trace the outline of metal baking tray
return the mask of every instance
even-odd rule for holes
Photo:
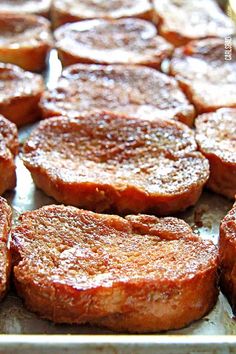
[[[0,305],[0,354],[4,353],[51,353],[76,353],[87,354],[91,353],[122,354],[137,354],[141,353],[150,354],[166,353],[170,354],[175,353],[181,354],[212,353],[223,354],[236,353],[236,324],[229,305],[225,298],[221,293],[215,307],[209,314],[202,319],[181,330],[172,331],[160,334],[140,335],[115,334],[106,330],[88,326],[56,325],[40,318],[25,309],[12,288],[4,301]],[[205,190],[197,205],[178,215],[190,224],[194,232],[205,238],[210,239],[217,243],[218,237],[219,222],[231,207],[232,203],[224,198]],[[17,186],[15,190],[5,194],[13,209],[15,223],[18,216],[23,211],[35,209],[47,204],[55,203],[55,201],[36,188],[29,173],[24,166],[19,156],[16,160],[17,166]],[[45,75],[45,81],[48,87],[53,88],[61,72],[61,65],[55,50],[51,51],[49,58],[49,68]],[[37,123],[20,129],[19,136],[21,145]]]

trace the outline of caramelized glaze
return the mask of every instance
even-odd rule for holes
[[[220,37],[222,38],[235,35],[235,27],[233,21],[225,14],[222,11],[214,0],[199,0],[195,1],[183,0],[154,0],[154,17],[156,20],[161,35],[162,35],[169,41],[175,45],[178,46],[186,44],[190,40],[207,38],[208,37]]]
[[[158,118],[173,118],[181,121],[191,126],[194,115],[194,108],[188,101],[178,86],[177,82],[172,78],[153,69],[139,66],[119,65],[92,65],[78,64],[67,68],[63,71],[62,75],[57,84],[56,88],[44,94],[41,101],[41,105],[44,117],[49,117],[57,115],[71,115],[75,116],[82,112],[94,110],[107,110],[146,119],[154,120]]]
[[[90,63],[111,64],[117,63],[124,64],[141,64],[158,68],[160,67],[162,60],[169,56],[172,51],[172,46],[161,37],[157,35],[156,27],[149,22],[139,19],[121,19],[119,20],[100,20],[82,21],[75,23],[66,25],[60,28],[55,31],[56,45],[63,63],[65,66],[80,62]]]
[[[236,257],[236,203],[221,222],[220,231],[220,237],[219,246],[221,269],[221,275],[220,282],[222,291],[227,295],[235,315],[236,311],[236,265],[235,261]]]
[[[236,192],[236,109],[228,109],[224,108],[212,113],[203,114],[196,119],[196,137],[200,150],[208,159],[210,163],[210,178],[207,185],[216,192],[224,195],[230,198],[234,199]]]
[[[187,96],[197,109],[197,111],[201,113],[215,110],[222,107],[236,107],[236,47],[235,42],[232,38],[230,60],[225,59],[225,41],[222,39],[207,39],[205,40],[192,42],[182,48],[177,49],[171,62],[170,67],[170,73],[176,77]]]
[[[61,202],[100,211],[114,209],[120,212],[154,211],[161,214],[173,213],[195,203],[208,176],[208,161],[198,152],[192,131],[180,123],[168,120],[161,120],[153,122],[105,113],[95,113],[75,118],[61,117],[49,119],[41,123],[24,146],[24,162],[27,168],[31,171],[36,182],[45,191]],[[46,178],[43,184],[39,181],[40,177]]]
[[[160,219],[143,215],[137,216],[130,216],[125,219],[112,215],[97,214],[71,207],[50,205],[21,215],[18,225],[13,232],[13,238],[11,246],[15,258],[14,277],[18,291],[30,309],[37,312],[42,316],[57,322],[82,323],[87,322],[101,324],[116,330],[135,331],[141,332],[180,327],[201,316],[214,304],[217,293],[215,282],[216,278],[217,252],[215,247],[210,241],[202,241],[194,236],[187,225],[175,218]],[[181,224],[187,231],[183,239],[177,234]],[[146,318],[141,325],[135,321],[136,316]],[[137,224],[146,228],[144,233],[138,233]],[[156,228],[155,233],[150,228],[150,218],[152,227]],[[166,229],[168,236],[171,231],[172,238],[166,237]],[[202,280],[206,281],[203,291]],[[173,312],[176,317],[172,320]],[[127,318],[127,323],[122,317]]]

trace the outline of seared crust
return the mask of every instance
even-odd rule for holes
[[[208,158],[210,165],[210,177],[207,184],[210,189],[227,197],[234,199],[236,192],[236,109],[221,109],[213,113],[204,114],[198,117],[195,122],[196,126],[196,139],[201,152]]]
[[[0,114],[4,115],[8,119],[13,122],[18,126],[35,121],[41,117],[41,112],[39,108],[39,101],[44,89],[44,85],[42,77],[39,75],[24,71],[18,67],[10,64],[0,64],[0,83],[1,87],[0,100]]]
[[[149,66],[159,69],[163,60],[168,57],[172,52],[173,47],[161,37],[157,35],[156,27],[149,22],[139,19],[132,19],[111,20],[99,20],[81,21],[76,23],[64,25],[55,31],[56,46],[58,50],[60,58],[64,66],[80,63],[115,64],[137,64]]]
[[[209,172],[208,161],[198,152],[192,131],[186,126],[180,123],[169,120],[160,120],[153,122],[101,112],[86,115],[76,118],[60,117],[52,118],[42,122],[33,132],[23,149],[24,153],[23,158],[25,166],[29,169],[37,186],[60,202],[96,211],[114,210],[119,213],[129,213],[148,212],[166,215],[185,209],[189,206],[194,205],[200,196],[203,186],[207,180]]]
[[[7,245],[9,235],[10,231],[12,218],[12,214],[10,206],[9,206],[4,198],[0,197],[0,301],[4,297],[7,291],[9,283],[10,272],[11,268],[11,261],[10,252]]]
[[[40,15],[48,18],[51,4],[51,0],[1,0],[0,5],[0,13],[6,12],[12,14],[31,14]]]
[[[132,17],[145,19],[148,20],[152,19],[152,7],[149,0],[108,0],[110,1],[104,0],[99,1],[87,0],[54,0],[52,8],[52,18],[54,27],[57,27],[69,22],[76,22],[81,20],[85,20],[98,18],[103,19],[115,19]]]
[[[236,203],[233,207],[221,222],[220,231],[220,236],[219,247],[220,257],[221,273],[220,282],[221,288],[224,293],[228,298],[232,306],[233,311],[236,315]]]
[[[174,56],[170,64],[170,72],[177,80],[189,99],[195,106],[199,113],[213,111],[222,107],[236,107],[236,45],[235,40],[229,39],[228,47],[228,55],[226,52],[226,43],[224,39],[208,39],[200,41],[193,41],[184,47],[176,49]]]
[[[26,70],[41,72],[46,67],[46,59],[48,52],[51,47],[50,23],[44,18],[36,16],[5,13],[0,13],[0,62],[16,64]]]
[[[125,219],[112,215],[97,214],[71,207],[50,205],[21,215],[19,225],[13,230],[11,248],[14,259],[14,280],[18,294],[23,298],[27,307],[44,318],[60,323],[89,323],[105,326],[113,330],[135,332],[153,332],[183,327],[207,313],[215,303],[218,292],[216,284],[217,280],[217,250],[211,242],[201,240],[192,234],[191,229],[183,221],[173,218],[158,219],[152,216],[129,216]]]
[[[192,40],[198,39],[202,39],[210,37],[219,37],[224,38],[235,34],[235,27],[233,21],[223,13],[214,0],[199,0],[195,1],[183,0],[154,0],[154,21],[157,23],[160,34],[170,42],[176,46],[181,46]]]
[[[17,129],[15,125],[0,115],[0,196],[7,190],[12,189],[16,186],[16,169],[14,161],[14,157],[18,151],[18,146]],[[2,205],[2,198],[0,198],[0,208]]]
[[[43,95],[41,102],[42,111],[44,118],[61,115],[65,115],[76,116],[82,112],[98,110],[106,110],[146,119],[154,120],[158,118],[173,118],[191,126],[195,113],[194,108],[188,101],[180,89],[177,83],[174,79],[151,68],[135,65],[94,65],[78,64],[64,69],[55,89],[47,92]]]

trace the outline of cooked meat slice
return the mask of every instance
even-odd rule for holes
[[[35,71],[41,71],[45,68],[47,55],[51,45],[50,22],[44,18],[32,15],[25,15],[5,13],[0,12],[0,62],[16,64],[26,70]]]
[[[185,96],[179,88],[177,83],[174,79],[151,68],[147,68],[142,66],[126,65],[94,65],[78,64],[64,69],[55,89],[47,92],[43,95],[41,102],[42,111],[45,118],[57,115],[71,115],[76,116],[81,113],[86,111],[101,110],[106,110],[152,120],[159,118],[173,118],[183,122],[188,125],[192,125],[195,113],[194,108],[188,101]]]
[[[214,0],[199,0],[195,1],[183,0],[154,0],[154,20],[157,24],[161,35],[176,46],[185,45],[189,40],[202,39],[209,37],[219,37],[224,38],[235,34],[235,27],[233,21],[223,13]]]
[[[192,42],[182,48],[176,49],[175,53],[170,65],[170,72],[177,80],[189,99],[195,106],[199,113],[213,111],[222,107],[236,107],[236,43],[232,40],[227,44],[229,48],[227,53],[224,39],[208,39],[206,40]]]
[[[66,24],[55,31],[56,45],[59,52],[59,56],[64,66],[66,66],[77,63],[120,64],[141,64],[159,69],[163,60],[172,53],[172,46],[161,37],[157,35],[156,27],[149,22],[139,19],[121,19],[119,20],[98,20],[82,21],[71,24]]]
[[[185,209],[189,206],[194,205],[200,196],[203,186],[207,180],[209,172],[208,161],[198,152],[193,133],[186,125],[170,120],[160,120],[152,122],[109,113],[100,112],[81,116],[76,118],[58,117],[45,120],[35,129],[23,148],[23,158],[25,166],[29,169],[37,186],[60,202],[67,204],[98,211],[112,210],[121,214],[144,212],[166,215]]]
[[[11,266],[10,252],[7,244],[8,242],[8,237],[10,232],[12,215],[11,209],[4,198],[0,197],[0,301],[4,297],[7,291],[9,283],[10,270]]]
[[[7,190],[14,188],[16,184],[16,176],[14,158],[18,151],[18,146],[17,129],[15,125],[0,115],[0,196]],[[0,208],[2,205],[2,198],[0,198]],[[0,237],[1,240],[1,234]],[[1,215],[0,218],[1,220]]]
[[[18,126],[37,120],[41,115],[39,107],[39,101],[44,89],[44,85],[42,77],[36,74],[24,71],[18,67],[10,64],[0,64],[0,85],[1,89],[0,96],[0,113],[13,122]]]
[[[220,230],[220,234],[219,249],[220,255],[221,275],[220,280],[221,288],[228,298],[232,306],[233,311],[236,315],[236,203],[233,207],[221,222]]]
[[[43,16],[48,17],[49,15],[50,8],[51,4],[51,0],[1,0],[0,5],[0,13],[4,12],[16,14],[34,14]]]
[[[210,177],[207,184],[212,190],[234,200],[236,193],[236,109],[220,109],[213,113],[207,113],[200,116],[196,119],[196,137],[201,153],[209,160],[210,166]]]
[[[14,280],[18,294],[22,297],[27,308],[43,317],[58,323],[87,323],[105,326],[113,330],[135,332],[153,332],[183,327],[206,314],[215,303],[218,292],[216,284],[217,280],[217,266],[218,260],[216,247],[210,242],[201,240],[192,234],[191,230],[184,222],[174,218],[159,219],[152,216],[129,216],[125,219],[112,215],[97,214],[71,207],[50,205],[21,215],[18,226],[13,230],[11,249],[14,259]]]
[[[131,17],[147,19],[148,20],[152,18],[152,7],[149,0],[108,0],[110,1],[104,0],[97,1],[91,0],[54,0],[52,10],[52,14],[53,24],[55,28],[69,22],[76,22],[80,20],[84,20],[97,18],[108,19],[115,19]]]

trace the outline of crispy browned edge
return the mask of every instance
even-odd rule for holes
[[[60,61],[61,59],[62,64],[64,67],[72,65],[79,63],[88,64],[111,65],[113,65],[113,63],[109,63],[108,61],[101,61],[95,60],[78,55],[74,55],[68,51],[62,49],[58,46],[57,45],[58,54]],[[141,62],[134,62],[131,64],[136,65],[141,65],[153,68],[159,70],[160,70],[162,65],[162,61],[169,58],[171,54],[171,53],[168,55],[163,55],[156,59],[158,60],[153,59]],[[115,65],[120,63],[116,62],[118,63],[114,63]]]
[[[39,107],[39,103],[43,89],[40,93],[27,97],[24,96],[11,99],[9,103],[3,104],[0,103],[0,113],[8,119],[19,127],[20,127],[26,124],[31,123],[40,119],[41,117],[41,111]]]
[[[163,216],[186,210],[184,209],[195,204],[201,195],[204,184],[198,186],[194,186],[188,190],[173,196],[169,195],[164,196],[150,197],[144,192],[132,186],[121,191],[116,190],[112,185],[101,185],[94,183],[88,183],[68,184],[60,180],[52,182],[50,176],[39,168],[30,166],[26,163],[23,164],[30,170],[33,179],[38,188],[42,189],[46,194],[54,198],[59,202],[68,205],[80,207],[98,212],[110,211],[117,212],[122,215],[129,213],[133,213],[148,212]]]
[[[82,16],[84,15],[79,16],[75,16],[70,13],[70,11],[61,11],[54,5],[52,5],[51,9],[51,13],[53,28],[56,28],[61,26],[66,23],[70,23],[84,20],[89,19],[93,19],[91,18],[87,18]],[[138,18],[151,21],[153,17],[153,12],[152,7],[149,11],[146,10],[138,14],[134,14],[132,17]],[[102,17],[104,18],[111,19],[113,18],[109,16],[107,17]],[[131,16],[124,16],[121,18],[129,17]]]
[[[17,65],[21,67],[22,69],[27,70],[34,72],[41,72],[45,69],[46,65],[46,58],[50,48],[51,48],[48,43],[43,43],[39,46],[34,48],[33,47],[23,48],[19,48],[15,50],[4,48],[0,48],[0,61],[4,63],[9,63]]]
[[[180,296],[174,286],[172,290],[168,289],[167,299],[164,298],[155,308],[156,321],[150,319],[150,315],[147,310],[146,314],[138,311],[122,314],[116,314],[95,319],[77,321],[82,312],[86,313],[89,299],[93,299],[94,307],[94,311],[102,300],[102,296],[109,296],[111,292],[116,292],[116,289],[110,290],[104,289],[103,293],[96,297],[96,289],[90,289],[84,293],[80,293],[74,289],[58,284],[57,283],[53,289],[46,285],[42,288],[38,285],[24,284],[17,281],[17,274],[14,275],[14,280],[17,291],[20,297],[24,299],[25,306],[30,310],[38,314],[45,319],[51,320],[55,323],[83,324],[88,323],[108,328],[118,332],[125,331],[132,333],[137,333],[154,332],[182,328],[199,319],[205,315],[212,309],[216,302],[218,295],[216,269],[210,269],[205,272],[200,272],[191,282],[185,282],[179,289]],[[155,291],[155,284],[143,281],[136,285],[120,285],[121,289],[117,289],[117,295],[123,291],[134,301],[142,305],[141,299]],[[182,312],[176,313],[175,306],[180,300],[184,306]],[[195,308],[191,307],[191,302],[199,303],[199,307]],[[69,297],[71,301],[71,305],[65,306]],[[168,315],[168,320],[163,313],[163,308]],[[166,289],[163,285],[163,297]],[[94,318],[98,315],[95,311]],[[161,294],[159,288],[157,294]]]
[[[173,119],[174,120],[175,120],[185,124],[190,127],[194,126],[193,125],[196,114],[194,105],[189,101],[187,97],[186,98],[187,100],[189,105],[186,109],[184,114],[180,113],[179,111]],[[50,107],[50,108],[46,105],[45,104],[41,98],[39,104],[41,111],[42,118],[45,119],[57,116],[61,116],[63,114],[55,108]],[[116,113],[118,114],[127,115],[123,112],[121,113]],[[100,111],[104,111],[104,109],[100,109]],[[182,93],[186,96],[185,92]],[[111,113],[115,113],[113,112],[111,111]],[[88,113],[89,111],[85,112]],[[98,108],[97,111],[99,110]],[[143,118],[138,118],[141,119]]]

